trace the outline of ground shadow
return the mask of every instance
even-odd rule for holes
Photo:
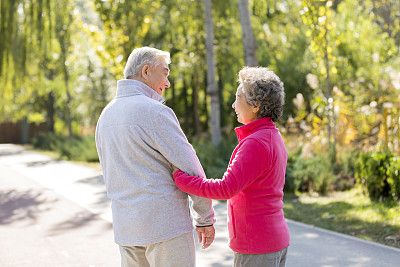
[[[233,255],[226,255],[223,260],[220,261],[222,262],[216,263],[212,263],[211,267],[224,267],[229,265],[230,266],[232,265],[233,261]],[[232,254],[234,253],[232,252],[231,252]]]
[[[22,221],[31,221],[36,222],[38,214],[39,214],[48,209],[47,207],[43,205],[56,201],[57,200],[51,200],[44,196],[42,192],[31,190],[22,191],[14,190],[2,190],[0,193],[0,224],[11,224],[15,222]]]
[[[21,149],[2,149],[4,148],[0,149],[0,157],[5,156],[15,155],[20,154],[25,150]]]
[[[94,204],[98,205],[103,206],[108,206],[109,204],[109,199],[108,199],[106,191],[104,191],[96,193],[97,199],[96,203]]]
[[[99,185],[104,186],[104,182],[103,177],[102,175],[98,175],[96,176],[90,177],[83,179],[79,180],[78,183],[90,184],[91,185]]]
[[[80,211],[82,212],[78,212],[68,220],[58,223],[53,226],[48,230],[48,234],[51,236],[65,233],[66,232],[79,228],[89,225],[93,222],[98,221],[103,221],[104,223],[103,229],[110,229],[112,228],[112,224],[101,219],[99,215],[86,211]]]
[[[25,165],[28,167],[39,167],[53,163],[59,162],[61,160],[52,159],[50,160],[33,161],[31,161],[26,163]]]

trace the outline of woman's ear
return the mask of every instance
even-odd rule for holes
[[[253,106],[252,108],[252,112],[255,114],[257,114],[258,113],[260,109],[259,106]]]

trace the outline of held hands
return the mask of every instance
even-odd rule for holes
[[[207,248],[211,245],[214,240],[215,236],[215,229],[213,225],[212,226],[202,227],[196,227],[196,231],[198,235],[199,241],[203,250]]]

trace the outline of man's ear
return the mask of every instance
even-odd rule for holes
[[[141,70],[141,74],[144,79],[146,80],[148,78],[149,74],[149,67],[150,69],[149,64],[148,66],[147,64],[143,66]]]

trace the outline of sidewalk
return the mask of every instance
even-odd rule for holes
[[[71,228],[64,226],[71,225],[71,213],[63,216],[70,218],[62,224],[49,221],[45,227],[52,227],[53,231],[59,230],[68,237],[68,229],[80,230],[87,233],[88,228],[93,229],[92,224],[103,228],[105,243],[99,252],[94,247],[90,253],[90,246],[86,246],[87,252],[92,255],[99,255],[97,263],[91,266],[116,266],[119,259],[118,250],[111,237],[111,214],[100,172],[88,167],[64,161],[57,161],[41,154],[24,151],[22,147],[11,145],[0,145],[0,215],[0,240],[10,240],[10,242],[0,244],[0,266],[22,266],[26,264],[16,265],[8,265],[3,263],[1,259],[13,257],[21,257],[18,244],[26,238],[22,227],[12,228],[6,221],[15,215],[2,209],[16,203],[6,202],[5,197],[9,192],[18,192],[16,188],[34,195],[39,191],[51,195],[50,199],[56,200],[61,205],[53,205],[50,209],[54,209],[52,217],[57,215],[57,209],[64,212],[69,209],[80,210],[77,214],[84,219],[76,219]],[[287,266],[305,267],[312,266],[400,266],[400,250],[393,248],[320,229],[290,221],[288,221],[292,240],[288,255]],[[233,256],[227,245],[226,214],[226,203],[213,201],[217,216],[216,233],[216,239],[213,245],[207,250],[201,250],[197,247],[197,262],[199,267],[219,267],[232,266]],[[49,265],[33,264],[33,262],[39,262],[35,255],[22,253],[24,259],[33,266],[90,266],[84,262],[73,260],[69,261],[65,259],[64,265]],[[43,208],[43,203],[37,203],[41,198],[34,197],[23,200],[26,207],[22,207],[19,211],[24,211],[24,216],[30,216],[28,211],[36,206]],[[41,251],[46,249],[47,240],[31,244],[40,255],[55,255],[53,251]],[[75,236],[71,234],[71,238],[81,245],[86,243],[87,236]],[[31,219],[30,225],[40,229],[44,221]],[[76,248],[71,241],[71,247],[65,247],[65,253],[70,254],[76,252]],[[40,240],[40,232],[35,235]],[[14,232],[7,235],[11,229]],[[101,231],[96,234],[101,236]]]
[[[5,267],[37,266],[44,267],[99,266],[103,267],[114,266],[119,266],[118,248],[113,245],[113,236],[111,223],[101,219],[95,214],[90,212],[60,195],[38,184],[33,180],[22,175],[6,166],[1,162],[0,168],[0,266]],[[0,155],[0,161],[4,159]]]

